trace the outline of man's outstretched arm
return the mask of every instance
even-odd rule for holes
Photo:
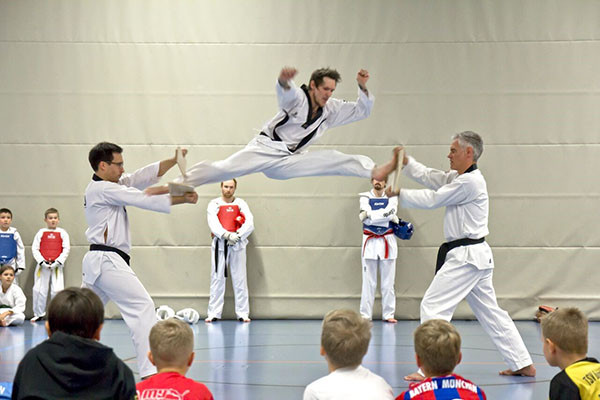
[[[158,174],[157,175],[158,177],[162,177],[166,172],[176,165],[177,161],[177,153],[176,151],[174,157],[160,161]],[[187,149],[182,149],[183,156],[185,157],[187,153]]]

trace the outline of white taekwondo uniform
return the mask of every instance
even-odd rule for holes
[[[142,192],[143,189],[158,182],[159,161],[140,169],[131,174],[123,174],[118,183],[105,181],[95,175],[85,191],[85,214],[88,225],[86,236],[91,248],[98,245],[109,246],[110,249],[89,251],[85,255],[83,261],[83,286],[92,289],[106,304],[110,299],[117,305],[130,331],[136,352],[140,376],[144,377],[156,373],[156,369],[148,359],[149,343],[148,339],[150,330],[157,320],[153,300],[126,261],[130,252],[131,246],[129,223],[125,206],[129,205],[158,212],[169,213],[171,206],[170,194],[149,196]]]
[[[317,141],[327,129],[346,124],[366,118],[370,114],[374,100],[373,95],[366,95],[362,90],[358,90],[359,95],[357,102],[348,102],[330,97],[324,107],[320,108],[314,119],[310,120],[311,101],[305,86],[298,88],[289,80],[290,88],[286,90],[277,82],[276,89],[280,110],[277,115],[263,126],[261,134],[251,140],[247,146],[224,160],[213,162],[203,161],[194,165],[188,170],[185,182],[195,186],[220,182],[253,173],[260,172],[272,179],[286,179],[310,176],[329,176],[338,175],[370,178],[375,164],[370,158],[362,155],[349,155],[333,150],[325,150],[309,152],[305,149]],[[176,180],[181,183],[184,179],[180,177]]]
[[[210,201],[207,210],[207,221],[213,237],[211,248],[211,273],[210,296],[207,314],[207,318],[211,319],[215,318],[220,319],[222,314],[226,284],[226,264],[229,264],[235,301],[235,310],[237,318],[249,319],[249,299],[247,283],[246,262],[246,248],[248,241],[248,236],[254,231],[253,216],[246,202],[237,196],[232,203],[225,202],[221,196]],[[240,235],[240,239],[234,246],[229,246],[223,236],[227,232],[236,232]]]
[[[387,196],[377,197],[372,189],[371,191],[360,193],[360,211],[367,211],[368,216],[363,222],[363,237],[361,251],[362,257],[362,290],[360,306],[360,313],[363,318],[372,319],[374,298],[377,285],[377,273],[379,268],[381,279],[382,307],[382,320],[394,318],[396,300],[394,286],[395,279],[396,261],[398,250],[397,242],[390,223],[396,214],[399,200],[396,196],[388,199]]]
[[[12,310],[13,314],[7,316],[6,321],[8,325],[19,325],[23,323],[25,319],[26,298],[21,288],[13,282],[5,294],[0,287],[0,304],[8,306],[10,308],[0,308],[0,314],[10,310]]]
[[[15,270],[15,276],[18,276],[26,267],[24,245],[20,235],[16,228],[11,226],[5,231],[0,231],[0,265],[11,265]],[[17,281],[16,277],[14,282]]]
[[[52,299],[59,291],[64,290],[64,277],[63,268],[70,251],[70,239],[68,233],[63,229],[59,227],[53,229],[43,228],[38,231],[34,238],[32,245],[32,254],[37,263],[34,275],[34,283],[32,292],[33,296],[33,307],[34,317],[44,316],[47,302],[48,287],[50,286],[50,295]],[[51,265],[51,268],[41,264],[45,261]]]
[[[513,371],[532,364],[532,360],[516,327],[508,313],[499,307],[492,282],[494,263],[491,247],[485,242],[456,247],[447,253],[443,264],[428,288],[421,303],[421,322],[437,318],[450,321],[458,303],[465,298],[479,321],[498,349],[505,361]],[[489,201],[486,182],[481,172],[473,166],[460,176],[454,169],[448,172],[428,168],[411,157],[402,173],[430,189],[402,189],[400,193],[400,206],[408,208],[432,209],[446,206],[444,221],[444,235],[447,242],[463,239],[482,239],[489,233],[488,228]]]

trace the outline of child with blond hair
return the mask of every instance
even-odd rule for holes
[[[150,344],[150,351],[148,355],[150,362],[157,367],[158,373],[136,384],[138,400],[155,400],[167,398],[178,398],[192,400],[213,400],[213,396],[206,386],[185,376],[194,359],[194,339],[193,332],[189,325],[175,318],[171,318],[159,322],[151,329],[149,338]]]
[[[455,327],[447,321],[440,319],[432,319],[421,324],[414,332],[414,343],[417,365],[425,375],[425,379],[419,382],[411,383],[408,390],[399,395],[396,400],[427,400],[431,399],[442,400],[454,400],[458,399],[473,400],[486,400],[486,395],[482,390],[470,381],[454,373],[454,369],[460,362],[462,358],[461,347],[461,338]]]
[[[562,371],[551,380],[549,394],[551,400],[588,400],[600,398],[600,363],[596,359],[587,357],[588,343],[588,320],[578,308],[560,308],[548,314],[541,320],[543,347],[544,355],[549,365],[560,367]]]
[[[381,377],[375,374],[361,365],[363,358],[367,352],[371,336],[371,322],[363,318],[353,310],[333,310],[326,315],[323,321],[321,339],[321,355],[325,357],[330,374],[313,382],[306,387],[304,394],[304,400],[316,400],[320,399],[337,400],[380,400],[393,399],[393,391],[389,384]]]

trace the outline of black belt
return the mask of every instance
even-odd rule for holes
[[[126,253],[119,249],[113,247],[100,244],[91,244],[90,247],[90,251],[104,251],[113,252],[119,254],[122,258],[127,264],[128,265],[130,265],[130,256]]]
[[[447,253],[456,247],[472,245],[482,243],[485,241],[485,237],[477,239],[464,238],[444,243],[439,247],[437,256],[435,274],[440,270],[445,261]]]
[[[218,273],[219,250],[219,238],[216,236],[214,237],[215,241],[215,273]],[[224,277],[226,278],[228,277],[227,268],[227,260],[228,250],[229,246],[226,240],[224,238]]]

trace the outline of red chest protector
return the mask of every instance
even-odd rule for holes
[[[42,234],[42,237],[40,243],[40,252],[46,261],[54,261],[61,255],[63,248],[62,242],[63,244],[62,238],[60,233],[56,231],[47,231]]]
[[[220,222],[224,229],[230,232],[235,232],[242,226],[245,221],[245,216],[240,210],[239,205],[226,204],[221,206],[220,205],[217,215]]]

